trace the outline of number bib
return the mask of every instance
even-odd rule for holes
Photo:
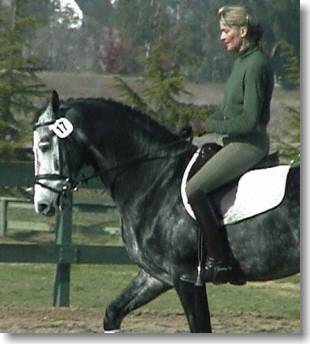
[[[74,128],[73,127],[72,123],[66,118],[59,118],[61,119],[57,119],[54,124],[50,125],[49,128],[54,132],[56,136],[62,139],[66,138],[72,133]]]

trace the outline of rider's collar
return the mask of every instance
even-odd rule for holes
[[[248,46],[243,50],[238,53],[238,57],[240,58],[244,58],[251,54],[259,49],[258,45],[254,42],[250,42]]]

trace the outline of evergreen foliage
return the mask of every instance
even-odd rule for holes
[[[283,108],[288,114],[286,126],[280,133],[274,134],[273,141],[276,142],[276,148],[279,152],[280,157],[283,162],[287,163],[294,160],[298,160],[300,157],[300,151],[301,147],[300,138],[301,134],[300,133],[300,109],[296,108],[283,104]]]
[[[281,41],[287,42],[293,49],[293,55],[299,62],[300,11],[299,1],[293,0],[168,0],[82,0],[75,0],[83,12],[83,25],[78,29],[73,29],[67,22],[72,20],[72,12],[68,6],[64,14],[64,8],[60,9],[60,0],[47,1],[29,0],[17,0],[17,8],[27,16],[31,13],[43,19],[45,25],[35,31],[27,30],[32,33],[27,36],[30,46],[29,52],[41,60],[40,64],[51,70],[65,70],[69,71],[84,70],[101,71],[120,74],[142,75],[150,47],[153,47],[158,37],[157,24],[160,20],[165,34],[170,41],[176,51],[180,51],[188,57],[182,64],[183,71],[189,79],[203,82],[207,81],[224,82],[228,78],[233,59],[224,55],[223,47],[219,40],[219,32],[217,12],[221,6],[231,4],[242,4],[250,7],[257,16],[264,29],[263,48],[269,54],[274,46]],[[275,67],[275,74],[281,77],[286,74],[280,61]],[[292,87],[297,82],[283,82],[283,87]],[[296,68],[299,64],[294,62]]]
[[[22,133],[26,126],[26,122],[31,122],[31,115],[36,109],[34,102],[35,97],[39,97],[45,93],[44,86],[36,76],[35,61],[24,57],[23,53],[25,46],[23,35],[25,28],[34,24],[34,19],[30,18],[14,18],[13,22],[2,22],[0,41],[0,158],[12,158],[14,155],[14,149],[20,145],[20,140]]]
[[[215,110],[215,106],[209,105],[200,106],[192,104],[189,104],[178,101],[178,97],[184,94],[190,94],[185,88],[184,84],[185,78],[181,71],[181,61],[183,57],[179,51],[175,51],[169,43],[163,36],[159,35],[159,39],[150,50],[149,56],[146,61],[146,68],[144,81],[144,86],[141,92],[137,92],[118,76],[116,79],[117,85],[122,92],[123,96],[125,102],[133,107],[150,115],[160,121],[172,127],[177,128],[184,126],[197,119],[204,118]]]
[[[293,45],[288,42],[284,40],[280,40],[274,47],[271,53],[272,58],[274,63],[277,77],[278,81],[283,87],[288,89],[291,88],[296,88],[300,85],[299,61],[294,49]]]

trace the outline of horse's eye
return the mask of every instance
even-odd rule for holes
[[[39,144],[39,149],[43,152],[45,152],[50,149],[51,145],[52,144],[48,141],[41,141]]]

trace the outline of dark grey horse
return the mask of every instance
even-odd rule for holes
[[[34,133],[34,143],[36,182],[35,187],[35,205],[37,212],[51,216],[66,197],[65,190],[71,189],[80,182],[79,171],[86,164],[93,167],[95,175],[100,177],[105,187],[109,189],[122,218],[122,235],[129,256],[140,268],[139,273],[107,308],[104,320],[104,330],[120,330],[122,320],[127,314],[149,302],[171,288],[175,288],[185,312],[191,332],[211,332],[211,324],[206,290],[206,286],[199,287],[180,281],[180,275],[197,268],[197,224],[186,212],[180,196],[180,184],[186,166],[196,148],[187,140],[146,116],[124,105],[110,100],[96,99],[74,99],[59,103],[58,95],[54,92],[51,102],[36,123]],[[280,278],[299,272],[299,235],[300,185],[299,166],[291,168],[288,177],[284,199],[280,205],[266,212],[235,224],[226,226],[227,237],[231,252],[238,263],[248,281],[262,281]],[[55,122],[58,118],[67,118],[74,127],[68,129],[68,124],[62,120]]]

